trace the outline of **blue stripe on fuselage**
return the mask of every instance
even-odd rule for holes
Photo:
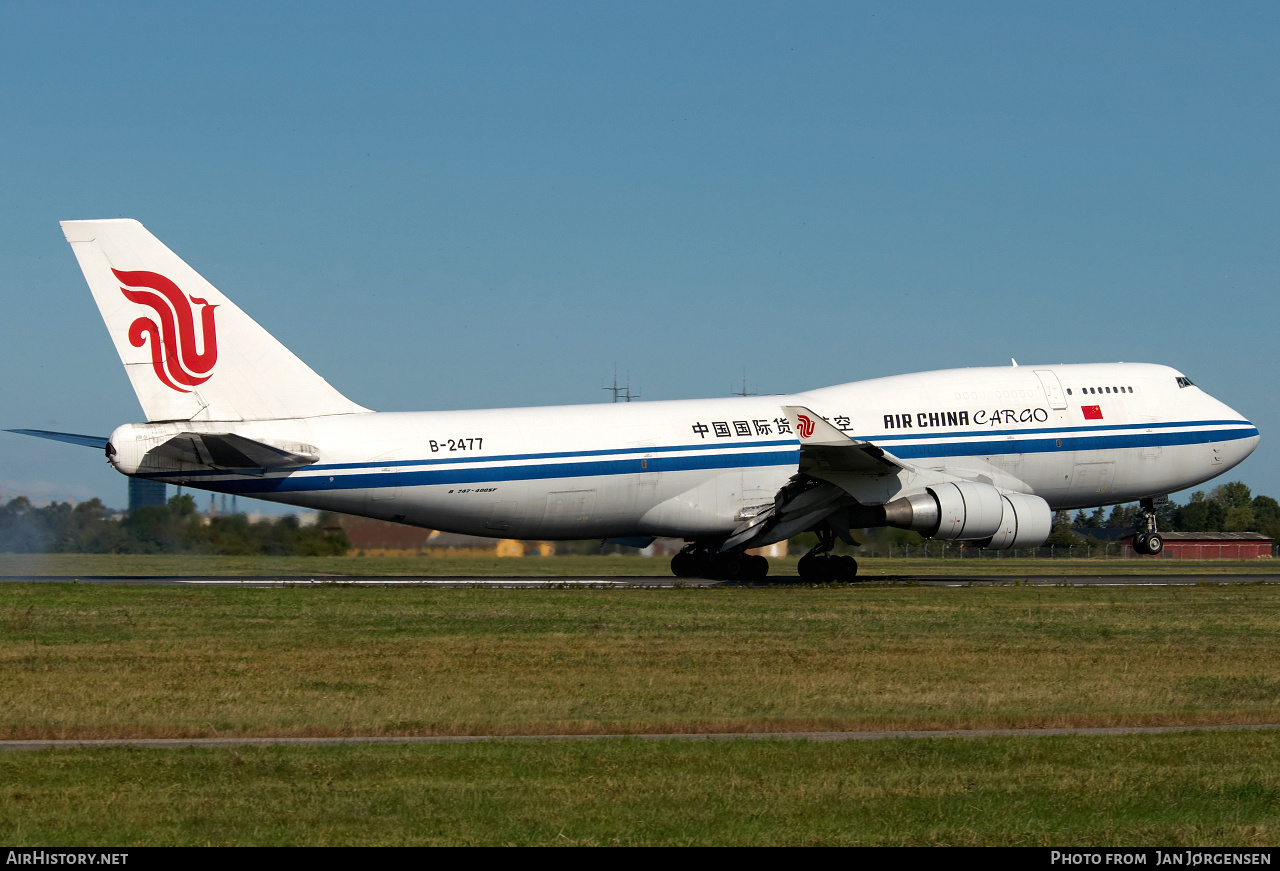
[[[766,452],[704,455],[685,457],[646,458],[647,467],[642,467],[640,459],[497,466],[370,473],[351,473],[335,476],[298,476],[210,481],[202,486],[235,493],[287,492],[480,483],[520,480],[532,480],[727,468],[777,466],[796,467],[800,449],[795,450]],[[179,477],[169,474],[148,477]]]
[[[1169,432],[1042,438],[1011,440],[975,441],[893,446],[891,452],[896,456],[906,459],[942,457],[1017,454],[1176,446],[1255,437],[1260,434],[1256,428],[1234,430],[1201,430],[1173,433]]]

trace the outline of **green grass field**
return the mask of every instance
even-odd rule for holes
[[[9,582],[0,590],[0,738],[426,735],[508,735],[1280,723],[1280,586],[1267,584],[1156,587],[900,586],[781,586],[752,588],[452,590],[420,587],[194,588]],[[1280,782],[1273,760],[1280,732],[1267,731],[1149,736],[900,740],[833,744],[803,741],[690,741],[490,742],[469,745],[57,750],[0,754],[0,837],[13,844],[378,843],[1106,844],[1275,844]]]
[[[443,735],[1141,725],[1247,723],[1280,721],[1280,675],[1276,667],[1280,626],[1280,585],[1246,585],[1137,588],[989,586],[954,588],[889,586],[642,589],[442,589],[418,587],[212,588],[22,583],[1,584],[0,737]]]
[[[500,742],[464,745],[148,750],[133,749],[65,750],[0,754],[0,840],[11,845],[351,845],[406,844],[660,845],[665,844],[817,845],[1274,846],[1280,821],[1280,779],[1274,766],[1280,734],[1268,731],[1149,736],[894,740],[867,742],[752,741],[705,742],[610,739],[588,742]]]

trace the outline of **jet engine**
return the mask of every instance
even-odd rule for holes
[[[1042,497],[1024,494],[1003,494],[991,485],[974,482],[949,482],[928,487],[925,492],[897,499],[884,505],[886,525],[914,530],[929,538],[974,541],[984,548],[999,549],[1040,546],[1049,535],[1052,525],[1052,511]]]

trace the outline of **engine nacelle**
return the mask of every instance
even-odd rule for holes
[[[1003,518],[1004,508],[1000,492],[992,485],[970,482],[960,482],[937,485],[927,489],[938,501],[940,512],[938,527],[931,537],[952,540],[973,540],[990,538],[999,528]]]
[[[992,485],[974,482],[950,482],[928,487],[925,492],[897,499],[884,506],[886,525],[915,530],[929,538],[980,542],[980,546],[995,549],[1039,546],[1050,535],[1053,513],[1041,497],[1022,494],[1003,495]]]
[[[1046,501],[1040,497],[1024,494],[1009,494],[1002,496],[1004,507],[1003,518],[999,528],[989,541],[981,543],[982,548],[995,549],[1040,547],[1052,531],[1052,512]]]

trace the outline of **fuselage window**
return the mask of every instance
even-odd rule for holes
[[[1072,395],[1072,391],[1071,388],[1067,388],[1067,395]]]

